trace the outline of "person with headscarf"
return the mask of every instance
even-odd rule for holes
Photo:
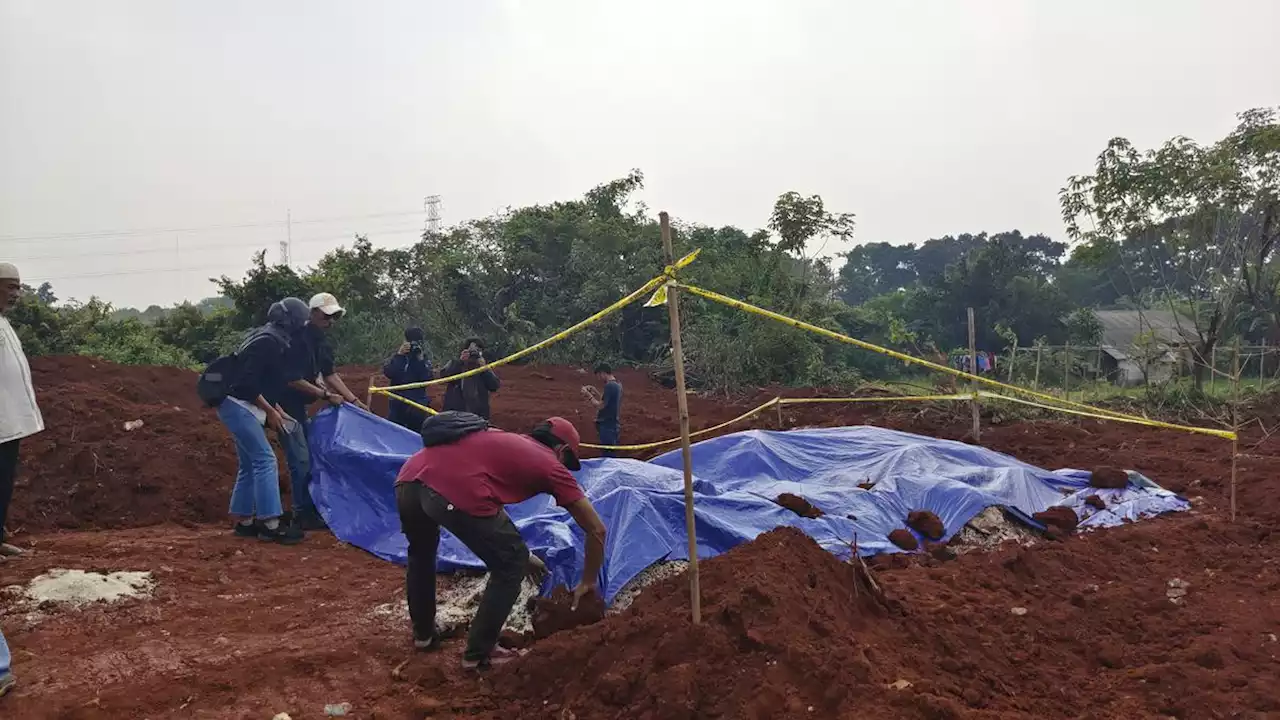
[[[239,463],[238,473],[230,502],[230,514],[237,519],[233,532],[239,537],[253,537],[283,544],[294,544],[304,539],[301,527],[284,525],[279,521],[283,513],[276,457],[265,431],[267,427],[276,432],[284,443],[289,434],[299,432],[297,420],[289,416],[279,405],[268,401],[266,397],[278,397],[287,379],[286,354],[293,336],[301,330],[308,320],[310,309],[301,299],[290,297],[273,304],[269,310],[267,324],[251,333],[236,352],[236,368],[225,399],[217,405],[217,414],[235,440]]]
[[[433,368],[424,343],[425,337],[421,328],[411,327],[404,331],[405,341],[393,356],[384,363],[383,372],[392,386],[429,381],[433,378]],[[419,432],[426,415],[424,411],[389,397],[388,419],[414,432]],[[427,389],[423,387],[395,391],[395,394],[424,406],[429,406],[430,400]]]

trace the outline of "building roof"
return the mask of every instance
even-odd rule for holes
[[[1103,328],[1102,342],[1103,348],[1111,348],[1127,354],[1139,336],[1149,332],[1153,333],[1158,343],[1163,346],[1179,345],[1191,342],[1194,338],[1194,321],[1185,316],[1179,317],[1171,311],[1149,310],[1104,310],[1095,313]]]

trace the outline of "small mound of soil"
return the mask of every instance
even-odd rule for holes
[[[890,697],[886,685],[903,674],[898,662],[879,653],[901,639],[890,609],[875,594],[857,586],[852,569],[795,528],[779,528],[701,564],[702,623],[691,625],[687,578],[668,578],[649,587],[629,610],[588,628],[539,641],[527,656],[494,672],[493,699],[503,705],[503,717],[574,717],[584,720],[612,718],[694,718],[861,717],[871,699]]]
[[[1102,466],[1094,469],[1091,475],[1090,484],[1093,487],[1103,489],[1122,489],[1128,486],[1128,477],[1125,471],[1114,467],[1106,466]]]
[[[1072,508],[1056,506],[1032,515],[1033,519],[1043,524],[1052,531],[1064,535],[1074,532],[1078,524],[1079,520]]]
[[[875,487],[875,483],[869,482],[858,483],[857,487],[861,489],[870,491]]]
[[[572,595],[564,586],[557,586],[549,596],[536,599],[532,619],[534,639],[541,640],[561,631],[596,623],[604,618],[606,608],[603,598],[599,593],[593,593],[583,598],[576,609],[572,609]]]
[[[775,499],[775,503],[793,512],[802,517],[811,518],[818,518],[824,515],[823,511],[815,506],[804,498],[794,494],[788,493],[782,493]]]
[[[889,533],[888,538],[894,545],[905,551],[913,551],[919,548],[919,541],[909,530],[903,529],[898,529]]]
[[[1085,504],[1096,509],[1101,510],[1106,509],[1106,503],[1097,495],[1091,495],[1085,499]]]
[[[937,542],[945,536],[945,529],[941,520],[936,514],[930,511],[914,511],[908,514],[907,525],[928,540]]]

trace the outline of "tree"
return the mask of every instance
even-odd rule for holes
[[[848,304],[860,304],[874,297],[904,289],[913,285],[917,279],[915,264],[917,249],[915,245],[894,245],[884,242],[863,244],[844,254],[846,261],[839,271],[840,297]]]
[[[1277,198],[1280,192],[1280,134],[1274,109],[1242,112],[1239,126],[1225,139],[1204,147],[1185,137],[1175,137],[1156,149],[1139,151],[1125,138],[1114,138],[1097,158],[1093,175],[1071,177],[1059,197],[1069,236],[1088,247],[1084,255],[1105,270],[1119,293],[1133,298],[1143,305],[1154,303],[1166,306],[1180,319],[1185,308],[1192,327],[1181,330],[1194,339],[1196,387],[1202,385],[1207,358],[1237,323],[1245,300],[1280,310],[1280,278],[1273,255],[1277,238]]]

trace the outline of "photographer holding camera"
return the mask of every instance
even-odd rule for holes
[[[429,381],[433,378],[433,370],[431,362],[427,356],[424,340],[424,334],[421,328],[413,327],[405,330],[404,335],[405,341],[391,358],[387,360],[383,367],[383,373],[388,379],[391,385],[397,385]],[[415,432],[419,431],[426,415],[423,411],[389,397],[388,419],[395,423]],[[426,388],[414,388],[394,393],[425,406],[429,406],[430,400]]]
[[[500,386],[500,379],[491,369],[478,374],[448,383],[444,399],[444,410],[470,412],[488,420],[491,416],[489,397],[490,393],[497,392]],[[460,356],[449,363],[442,372],[441,377],[448,378],[479,367],[487,362],[483,355],[484,347],[483,342],[478,338],[469,338],[464,342]]]

